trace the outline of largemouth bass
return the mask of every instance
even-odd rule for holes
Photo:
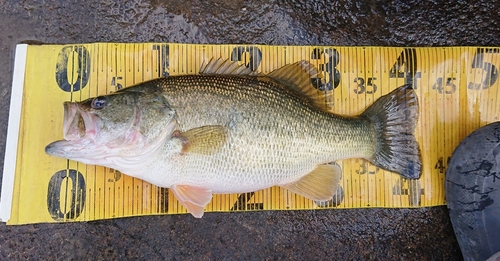
[[[201,217],[213,194],[250,192],[277,185],[316,201],[330,200],[334,195],[341,178],[341,170],[337,165],[328,163],[347,158],[363,158],[382,168],[411,179],[419,178],[421,170],[419,147],[413,135],[418,115],[418,101],[414,90],[407,84],[383,96],[358,116],[341,116],[328,112],[324,93],[311,85],[311,77],[317,76],[317,70],[307,61],[287,65],[266,75],[256,75],[246,67],[229,61],[212,60],[196,75],[171,76],[157,79],[119,90],[114,93],[81,101],[64,103],[64,140],[52,142],[45,149],[47,154],[91,164],[106,166],[161,187],[170,188],[178,200],[194,217]]]

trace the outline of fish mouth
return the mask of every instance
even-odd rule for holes
[[[80,108],[76,102],[63,102],[64,110],[63,133],[63,138],[65,139],[53,142],[46,146],[45,151],[48,155],[65,158],[76,158],[86,151],[85,148],[94,143],[96,137],[98,133],[100,124],[100,119],[95,115],[85,111]]]
[[[64,102],[64,116],[63,131],[64,139],[68,141],[72,141],[79,140],[85,138],[89,139],[94,140],[97,134],[97,124],[98,120],[96,116],[87,112],[83,111],[79,108],[77,103],[71,102]]]

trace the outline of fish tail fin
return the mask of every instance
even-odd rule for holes
[[[415,137],[413,134],[415,129],[418,116],[418,99],[415,92],[409,84],[400,87],[379,99],[362,113],[361,116],[370,119],[376,132],[376,146],[375,153],[367,159],[374,164],[384,169],[401,174],[404,178],[415,179],[420,178],[421,170],[421,164],[419,147]]]

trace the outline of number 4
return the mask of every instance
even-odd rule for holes
[[[413,89],[416,89],[416,79],[421,77],[420,72],[417,72],[417,67],[416,48],[408,48],[403,50],[397,59],[393,66],[389,72],[390,78],[405,78],[405,84],[412,84]]]

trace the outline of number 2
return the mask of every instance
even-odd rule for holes
[[[245,46],[239,46],[241,47],[235,47],[231,55],[231,60],[234,61],[242,61],[245,63],[246,67],[253,71],[257,70],[261,62],[262,58],[262,53],[261,51],[258,47],[252,46],[243,47]],[[245,53],[249,53],[249,59],[247,62],[246,58]]]

